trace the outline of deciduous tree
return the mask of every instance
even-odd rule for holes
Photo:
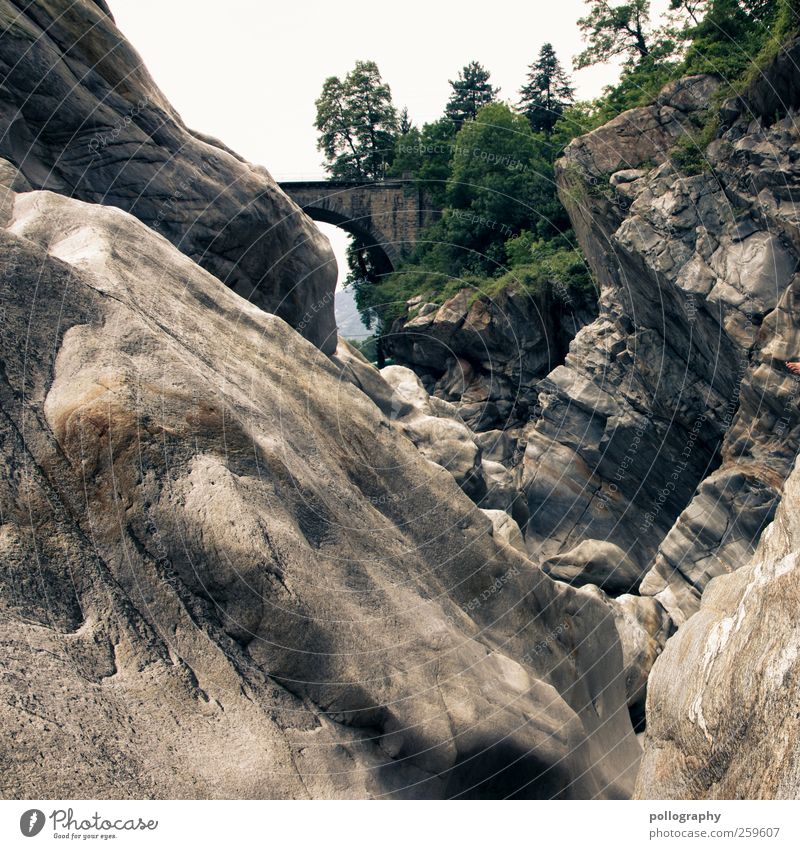
[[[649,32],[650,0],[634,0],[613,6],[608,0],[585,0],[590,9],[589,14],[578,20],[578,26],[582,31],[587,44],[586,49],[575,58],[575,68],[582,68],[595,64],[605,62],[612,58],[621,56],[630,61],[640,60],[648,57],[651,51],[649,40]]]
[[[333,75],[325,81],[321,95],[316,101],[317,113],[315,125],[319,133],[318,147],[326,155],[325,166],[332,176],[341,179],[382,179],[393,155],[397,126],[397,114],[391,100],[390,88],[382,79],[376,63],[369,61],[359,61],[343,81]]]

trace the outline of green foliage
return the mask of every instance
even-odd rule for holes
[[[670,152],[670,159],[676,170],[687,176],[698,175],[710,169],[710,164],[705,154],[705,146],[696,138],[688,135],[681,138],[676,145]]]
[[[506,243],[510,264],[501,268],[496,276],[490,276],[466,272],[457,274],[434,270],[427,266],[408,264],[402,269],[359,291],[355,299],[360,310],[366,309],[381,316],[382,327],[388,328],[399,317],[407,314],[407,301],[421,294],[423,302],[443,303],[465,288],[471,289],[476,297],[497,298],[507,291],[523,292],[539,298],[551,297],[563,303],[570,304],[595,297],[595,285],[585,261],[579,251],[569,244],[571,240],[565,237],[556,242],[539,239],[532,233],[526,230]]]
[[[491,104],[482,108],[475,120],[464,125],[456,139],[450,179],[447,185],[447,205],[454,213],[450,218],[450,235],[454,243],[473,246],[477,251],[485,252],[491,243],[500,242],[534,222],[534,228],[543,236],[551,235],[567,226],[563,211],[555,196],[553,169],[550,157],[551,146],[545,137],[534,133],[525,117],[516,113],[505,104]]]
[[[472,61],[460,71],[457,79],[449,81],[452,88],[452,93],[445,109],[445,115],[458,129],[467,120],[474,119],[482,107],[494,101],[500,90],[489,84],[490,72],[476,61]]]
[[[576,68],[582,68],[595,64],[605,62],[612,58],[621,57],[629,61],[645,58],[650,54],[649,31],[650,0],[635,0],[619,5],[613,5],[606,0],[584,0],[590,8],[589,14],[577,21],[588,47],[575,59]]]
[[[478,297],[497,297],[506,291],[518,290],[567,302],[594,297],[594,284],[581,254],[575,247],[568,220],[555,192],[553,164],[572,139],[596,128],[625,110],[652,102],[666,83],[691,73],[712,72],[724,80],[720,100],[731,93],[745,93],[787,38],[800,32],[800,0],[671,0],[671,14],[658,30],[649,24],[649,0],[611,3],[604,0],[587,0],[590,12],[579,22],[588,43],[576,64],[581,67],[617,56],[626,59],[618,83],[595,102],[573,104],[567,78],[547,44],[529,71],[519,112],[496,102],[488,73],[475,62],[465,68],[454,85],[446,116],[417,130],[406,115],[390,157],[390,176],[411,176],[443,214],[420,238],[413,254],[398,271],[380,278],[358,245],[352,248],[350,264],[357,305],[379,334],[407,311],[407,300],[421,295],[423,300],[441,303],[466,286]],[[709,168],[704,151],[717,133],[717,112],[713,109],[671,151],[672,164],[686,175],[697,174]],[[601,192],[607,189],[569,180],[582,192]]]
[[[570,230],[562,234],[556,239],[545,240],[528,231],[524,231],[505,245],[511,269],[515,271],[519,269],[535,269],[539,279],[551,287],[556,297],[564,300],[568,294],[585,296],[594,292],[595,284],[587,264],[581,253],[575,246],[574,236]]]
[[[400,112],[397,123],[399,137],[404,137],[412,130],[413,126],[407,107],[404,106]]]
[[[677,62],[658,59],[651,55],[622,71],[618,85],[608,89],[598,106],[597,115],[600,125],[626,110],[651,103],[665,85],[676,77]]]
[[[445,117],[434,122],[424,125],[421,131],[413,128],[405,135],[397,139],[393,157],[393,163],[388,172],[389,177],[414,177],[435,207],[441,208],[445,205],[446,183],[450,176],[450,163],[453,155],[456,131],[454,124]]]
[[[562,67],[551,44],[546,42],[541,48],[537,61],[529,66],[526,83],[520,90],[520,101],[519,108],[528,119],[532,129],[536,132],[551,133],[556,123],[567,107],[574,103],[574,90],[566,73]]]
[[[382,81],[377,65],[369,61],[358,61],[352,71],[348,73],[343,81],[333,75],[325,81],[321,95],[316,102],[317,114],[315,125],[319,133],[318,147],[326,156],[325,166],[333,178],[381,180],[393,155],[397,130],[397,116],[392,102],[389,86]]]
[[[348,341],[370,362],[375,363],[378,358],[378,337],[372,335],[361,340],[353,339]]]
[[[420,236],[415,251],[399,271],[381,278],[363,273],[351,274],[358,308],[364,316],[385,329],[406,310],[406,300],[422,293],[426,300],[442,302],[465,287],[497,295],[506,286],[542,294],[547,288],[549,280],[558,278],[560,291],[588,291],[591,287],[582,259],[562,234],[570,228],[568,219],[556,193],[552,163],[573,136],[584,131],[591,118],[582,107],[568,107],[549,134],[533,131],[527,118],[505,104],[489,103],[454,135],[452,122],[446,118],[409,133],[396,147],[393,174],[413,173],[427,191],[440,193],[442,217]]]
[[[766,22],[761,16],[766,12],[759,4],[754,11],[748,11],[747,4],[734,0],[712,0],[708,5],[706,14],[700,22],[689,30],[691,38],[680,73],[713,73],[727,81],[733,81],[741,76],[759,53],[763,44]]]

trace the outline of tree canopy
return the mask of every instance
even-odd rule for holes
[[[586,16],[577,21],[587,43],[586,49],[575,58],[575,68],[582,68],[595,64],[605,62],[614,57],[622,57],[630,61],[647,57],[651,51],[649,36],[650,0],[634,0],[614,6],[607,0],[585,0],[590,9]]]
[[[499,88],[495,88],[489,83],[490,73],[478,61],[472,61],[460,71],[456,80],[449,80],[452,89],[452,93],[445,110],[445,114],[459,129],[464,121],[475,118],[481,107],[494,101],[499,92]]]
[[[382,79],[377,64],[371,61],[359,61],[343,80],[335,76],[329,77],[324,83],[322,92],[316,103],[317,113],[315,125],[319,133],[318,147],[326,157],[325,167],[334,178],[381,180],[392,158],[398,126],[396,111],[392,103],[390,88]]]
[[[550,43],[543,45],[521,88],[518,107],[496,102],[498,90],[491,85],[489,72],[475,61],[461,70],[442,118],[416,127],[405,109],[398,119],[375,63],[360,63],[343,81],[330,77],[317,104],[320,141],[333,176],[381,176],[412,177],[429,205],[441,211],[441,217],[418,236],[416,248],[393,273],[379,275],[367,252],[354,241],[349,254],[350,278],[359,308],[381,336],[406,309],[407,300],[418,295],[440,303],[466,286],[492,295],[511,287],[534,293],[549,292],[557,301],[564,292],[592,298],[592,279],[578,249],[554,183],[554,163],[570,140],[604,123],[626,109],[652,102],[664,85],[687,74],[710,72],[721,78],[724,91],[745,92],[755,72],[788,37],[800,33],[800,0],[671,0],[669,13],[651,24],[649,0],[586,0],[589,12],[579,22],[587,47],[575,62],[579,68],[618,57],[624,60],[619,80],[595,101],[575,103],[571,84]],[[701,134],[713,126],[715,111],[712,106]],[[680,151],[672,151],[678,168],[690,167],[680,162]]]

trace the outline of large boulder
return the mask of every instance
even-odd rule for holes
[[[612,617],[604,606],[550,580],[510,545],[494,538],[492,522],[462,493],[450,474],[426,461],[392,418],[355,385],[379,386],[346,347],[333,362],[280,319],[255,308],[127,212],[46,192],[3,192],[0,267],[5,316],[0,328],[0,451],[7,472],[0,481],[0,542],[2,794],[6,798],[241,797],[623,797],[630,794],[640,754],[627,714],[620,647]]]
[[[629,594],[611,598],[596,586],[587,585],[581,590],[605,602],[613,614],[623,649],[623,665],[628,705],[635,730],[640,731],[645,727],[645,707],[648,679],[655,662],[662,652],[668,639],[676,630],[674,623],[659,602],[652,598]]]
[[[412,370],[406,367],[395,365],[384,367],[380,374],[392,389],[389,418],[397,422],[403,433],[409,437],[425,458],[447,470],[454,478],[460,487],[475,501],[482,501],[488,492],[481,458],[481,450],[474,440],[474,434],[463,421],[454,407],[445,401],[429,396],[420,379]],[[508,483],[504,478],[501,483],[492,481],[492,492],[497,493],[502,484],[508,489]],[[502,492],[496,495],[497,500],[502,500]]]
[[[591,584],[600,587],[609,595],[618,595],[636,590],[641,579],[642,569],[636,565],[620,547],[606,540],[595,540],[587,539],[569,551],[549,558],[542,563],[542,568],[545,573],[558,580],[577,586]]]
[[[704,592],[700,608],[673,636],[655,665],[648,686],[645,752],[637,787],[639,797],[657,799],[796,799],[800,793],[800,637],[797,626],[797,611],[800,606],[800,470],[796,467],[789,477],[774,522],[765,530],[753,559],[737,571],[711,580]]]
[[[284,195],[265,168],[249,164],[218,141],[186,127],[145,69],[140,57],[120,33],[106,7],[91,0],[23,2],[0,0],[0,156],[14,163],[31,186],[126,210],[154,229],[248,301],[283,318],[325,352],[335,351],[334,290],[337,276],[335,260],[326,239],[306,215]]]

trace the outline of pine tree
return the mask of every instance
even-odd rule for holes
[[[537,61],[530,65],[527,77],[527,82],[520,90],[521,98],[519,108],[528,119],[534,131],[542,131],[549,135],[566,108],[574,102],[574,90],[566,73],[562,67],[551,44],[546,42],[541,48]]]
[[[473,61],[467,65],[459,72],[458,79],[449,81],[453,91],[445,110],[446,116],[459,128],[465,120],[474,119],[481,107],[494,101],[499,90],[489,83],[490,73],[477,62]]]
[[[409,115],[407,107],[404,106],[399,114],[398,123],[398,131],[400,136],[405,136],[410,132],[413,127],[413,124]]]

